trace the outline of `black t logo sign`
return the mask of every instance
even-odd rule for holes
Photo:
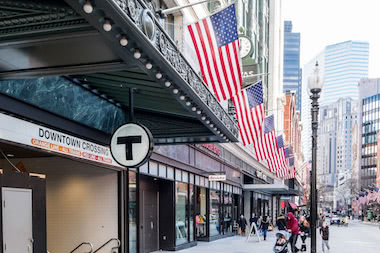
[[[125,137],[118,137],[117,140],[117,144],[125,144],[126,150],[126,160],[133,160],[132,145],[134,143],[141,143],[141,136],[129,136]]]

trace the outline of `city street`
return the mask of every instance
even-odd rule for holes
[[[378,243],[380,239],[379,227],[374,225],[367,225],[357,221],[355,221],[348,227],[338,227],[335,225],[330,228],[330,241],[331,253],[357,253],[361,252],[366,253],[379,253],[379,247]],[[207,253],[211,252],[226,253],[232,253],[273,252],[273,247],[275,239],[275,233],[273,232],[268,235],[267,241],[258,242],[257,238],[253,238],[247,243],[244,237],[237,236],[212,242],[199,242],[198,246],[181,251],[184,253]],[[318,253],[322,252],[320,240],[320,236],[318,236],[318,243],[317,245]],[[310,239],[308,239],[307,252],[310,252]],[[299,247],[302,241],[298,238],[298,245]]]

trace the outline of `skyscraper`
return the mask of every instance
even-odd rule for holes
[[[325,188],[321,191],[325,202],[334,202],[334,209],[342,198],[342,191],[344,184],[348,179],[347,175],[352,175],[352,142],[353,136],[352,132],[355,125],[358,121],[358,112],[359,108],[356,100],[346,97],[348,98],[341,98],[337,101],[331,104],[325,106],[321,106],[320,111],[320,120],[318,132],[318,145],[317,164],[319,165],[317,171],[318,175],[319,185]],[[338,190],[339,190],[340,194],[332,194]]]
[[[340,98],[349,97],[355,100],[358,99],[359,95],[358,83],[361,78],[368,78],[369,42],[349,41],[340,43],[327,46],[325,50],[325,68],[324,85],[321,97],[321,105],[327,105],[335,102]]]
[[[321,95],[320,104],[322,106],[326,106],[335,102],[341,98],[345,98],[349,97],[356,101],[359,97],[359,92],[358,83],[361,78],[366,78],[368,75],[369,42],[349,41],[326,46],[322,52],[321,52],[303,67],[303,79],[305,83],[302,89],[304,100],[302,103],[302,118],[304,129],[302,138],[305,158],[307,160],[311,160],[311,130],[310,99],[308,99],[307,80],[313,73],[316,61],[318,61],[319,65],[321,78],[323,78],[324,84]]]
[[[302,78],[300,67],[300,33],[292,32],[292,21],[284,21],[284,50],[283,81],[283,92],[290,91],[296,91],[296,110],[301,112],[302,98]]]

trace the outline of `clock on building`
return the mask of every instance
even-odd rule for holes
[[[248,56],[252,53],[252,43],[250,39],[246,36],[239,35],[240,52],[241,58],[244,58]]]

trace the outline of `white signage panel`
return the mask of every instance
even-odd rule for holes
[[[226,181],[226,176],[225,174],[223,175],[209,175],[209,181]]]
[[[29,122],[0,113],[0,139],[30,146],[57,153],[71,156],[108,165],[116,166],[120,167],[116,161],[112,157],[109,147],[104,146],[75,137],[64,133]]]
[[[114,133],[111,139],[111,152],[114,159],[121,165],[127,167],[138,167],[147,161],[150,157],[152,153],[153,149],[153,140],[152,135],[146,127],[139,124],[133,123],[128,123],[118,128]]]

